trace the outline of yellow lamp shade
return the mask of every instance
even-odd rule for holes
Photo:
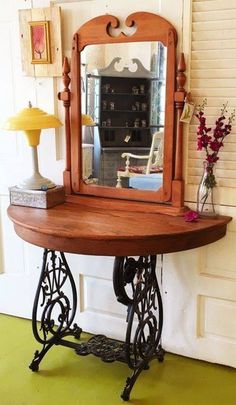
[[[86,114],[82,114],[82,125],[85,126],[94,126],[95,124],[95,123],[90,115]]]
[[[20,111],[14,116],[8,118],[3,127],[3,129],[10,130],[24,130],[22,131],[31,130],[51,128],[56,128],[62,125],[59,119],[53,115],[51,115],[38,108],[32,108],[28,107],[30,108],[25,108]]]
[[[21,130],[25,132],[26,136],[29,146],[38,146],[40,138],[40,133],[41,129],[52,128],[56,128],[62,125],[59,119],[53,115],[51,115],[38,108],[33,108],[30,106],[29,108],[25,108],[20,111],[14,116],[8,118],[3,127],[3,129],[8,130]]]

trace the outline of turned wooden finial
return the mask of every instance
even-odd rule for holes
[[[63,101],[63,103],[64,107],[68,108],[70,105],[70,90],[69,88],[71,80],[69,75],[70,71],[70,67],[69,65],[68,58],[66,57],[64,57],[62,73],[62,79],[64,86],[64,87],[63,91],[58,93],[58,99],[62,101]]]
[[[177,71],[177,75],[176,79],[177,83],[177,91],[184,92],[185,92],[184,86],[186,81],[186,76],[184,72],[185,72],[186,68],[185,60],[184,55],[184,53],[181,53],[180,58],[178,64]]]
[[[70,83],[71,80],[69,76],[70,70],[69,62],[67,57],[64,57],[63,68],[62,73],[63,77],[63,81],[64,87],[65,85],[64,91],[68,92],[69,91],[69,87]]]

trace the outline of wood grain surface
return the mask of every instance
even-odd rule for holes
[[[27,242],[43,247],[65,252],[94,255],[120,256],[133,255],[142,255],[166,253],[181,251],[202,246],[216,241],[224,236],[230,217],[222,216],[212,219],[200,219],[196,222],[185,222],[184,216],[172,216],[161,214],[134,212],[128,212],[112,209],[103,209],[69,203],[65,203],[47,210],[11,205],[8,209],[9,218],[13,221],[16,233]]]

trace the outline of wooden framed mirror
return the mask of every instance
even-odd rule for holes
[[[63,92],[59,93],[59,99],[63,100],[65,108],[66,150],[66,169],[64,173],[64,182],[68,199],[78,202],[78,196],[90,196],[94,200],[100,197],[99,202],[112,199],[124,206],[142,206],[151,211],[178,214],[183,211],[182,148],[182,125],[180,118],[184,104],[185,92],[183,87],[185,82],[185,66],[183,54],[182,54],[177,68],[176,59],[177,35],[173,26],[165,19],[155,14],[144,12],[137,12],[128,16],[122,29],[119,21],[115,16],[105,15],[93,18],[80,27],[73,37],[72,45],[71,72],[66,57],[64,62],[63,79],[65,87]],[[158,167],[159,186],[148,189],[131,185],[136,183],[128,178],[128,186],[121,186],[121,181],[125,180],[118,163],[110,162],[113,172],[113,183],[107,184],[99,179],[99,175],[93,167],[89,182],[82,164],[85,152],[82,125],[82,114],[88,113],[92,104],[94,125],[91,129],[92,137],[91,148],[95,157],[99,146],[103,153],[114,152],[118,155],[149,155],[154,143],[153,141],[157,133],[161,135],[163,151],[161,163]],[[85,71],[90,59],[99,59],[104,54],[109,55],[105,62],[93,66],[93,70]],[[132,72],[132,67],[123,64],[123,69],[115,69],[115,64],[126,58],[130,58],[130,65],[137,64],[137,70]],[[97,89],[97,93],[87,91],[83,95],[85,83],[91,76]],[[155,63],[160,55],[160,44],[164,57],[162,65]],[[141,173],[145,181],[151,178],[153,183],[154,176],[149,176],[150,171]],[[162,102],[163,107],[157,115],[155,112]],[[151,114],[159,117],[162,112],[162,119],[152,118]],[[114,175],[117,174],[118,183],[114,183]],[[89,56],[84,64],[84,54]],[[158,86],[162,89],[159,93],[155,90]],[[160,158],[160,143],[157,151]],[[91,165],[96,166],[94,157]],[[94,48],[98,55],[94,58]],[[156,92],[153,99],[153,87]],[[160,69],[163,75],[160,80]],[[96,117],[94,111],[99,110]],[[131,51],[130,44],[134,47]]]

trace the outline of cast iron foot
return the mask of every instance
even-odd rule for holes
[[[165,351],[162,347],[163,346],[159,345],[156,355],[157,355],[157,358],[160,363],[164,361]]]

